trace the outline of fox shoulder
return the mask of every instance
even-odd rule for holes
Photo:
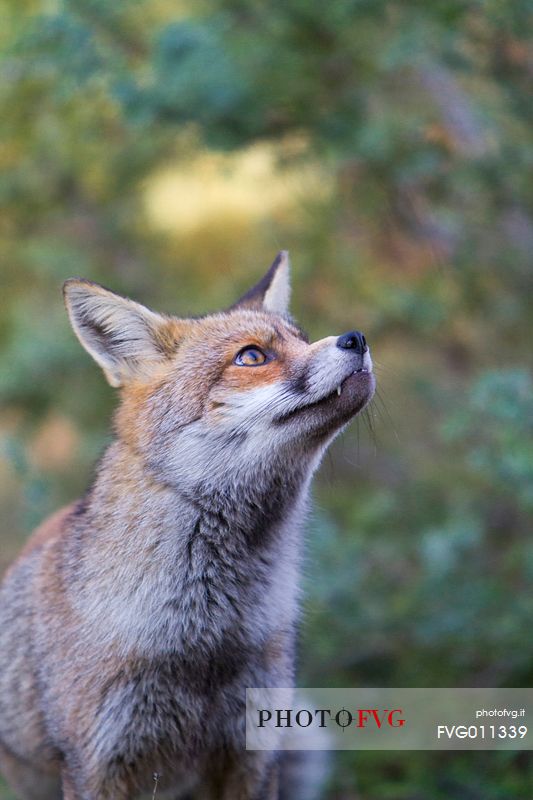
[[[78,504],[78,500],[55,512],[43,521],[35,530],[23,548],[18,557],[17,561],[23,558],[45,544],[61,537],[67,527],[67,523],[69,518],[74,512]]]

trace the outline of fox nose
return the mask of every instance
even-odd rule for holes
[[[358,354],[363,355],[368,349],[365,337],[360,331],[350,331],[338,337],[336,344],[340,349],[353,349]]]

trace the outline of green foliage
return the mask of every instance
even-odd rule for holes
[[[533,493],[531,318],[532,185],[530,3],[356,0],[273,0],[209,0],[177,6],[169,0],[70,0],[52,4],[5,2],[0,90],[2,301],[0,324],[0,475],[2,558],[6,563],[34,523],[85,487],[92,462],[105,442],[113,395],[70,333],[59,296],[62,280],[79,273],[169,312],[196,313],[228,303],[262,270],[279,246],[290,246],[294,256],[296,314],[315,338],[355,327],[364,329],[376,360],[380,394],[367,417],[336,443],[319,476],[310,541],[301,669],[302,685],[530,685],[533,675],[532,614],[533,548],[530,540]],[[145,186],[167,167],[183,169],[203,150],[235,152],[267,142],[276,153],[276,178],[311,169],[321,190],[309,193],[304,179],[287,206],[248,220],[221,208],[219,218],[163,235],[146,215]],[[531,762],[525,754],[360,753],[339,757],[330,797],[349,800],[530,799]]]
[[[453,442],[461,442],[466,452],[466,464],[495,496],[502,495],[508,497],[510,504],[516,498],[524,508],[533,509],[533,417],[530,411],[533,394],[533,383],[529,371],[518,369],[513,370],[505,369],[498,371],[487,371],[473,386],[464,408],[458,409],[445,425],[444,430],[447,439]]]

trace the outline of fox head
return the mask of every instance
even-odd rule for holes
[[[220,486],[226,481],[267,472],[283,474],[293,464],[303,471],[316,465],[329,441],[371,400],[375,385],[370,354],[364,336],[357,330],[311,342],[288,314],[290,288],[288,253],[280,252],[264,277],[228,310],[198,318],[182,319],[160,315],[97,284],[76,277],[65,282],[64,295],[71,324],[82,345],[101,366],[110,384],[121,389],[122,399],[115,422],[116,433],[164,482],[194,489],[198,484]]]

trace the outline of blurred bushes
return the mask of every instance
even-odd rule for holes
[[[326,5],[315,0],[205,0],[177,5],[169,0],[69,0],[58,6],[7,1],[2,29],[0,239],[3,254],[0,374],[0,475],[2,562],[8,562],[33,523],[84,488],[92,462],[106,440],[113,395],[70,333],[60,300],[61,282],[80,273],[168,312],[196,313],[226,305],[260,274],[280,246],[291,248],[295,267],[295,313],[315,338],[357,326],[366,332],[376,360],[380,394],[370,411],[337,442],[316,483],[316,510],[311,532],[301,666],[301,684],[350,685],[530,685],[533,677],[531,512],[532,508],[531,253],[533,246],[530,3],[333,0]],[[340,757],[330,798],[499,800],[530,797],[531,762],[527,754],[360,753]],[[215,214],[202,167],[207,153],[217,151],[216,167],[226,182],[239,183],[238,159],[262,153],[270,167],[258,172],[255,208],[221,203]],[[197,182],[196,192],[176,197],[176,225],[157,224],[157,207],[147,214],[147,195],[156,177],[180,173]],[[179,206],[187,208],[187,224],[180,227]],[[286,186],[284,202],[272,200]]]

